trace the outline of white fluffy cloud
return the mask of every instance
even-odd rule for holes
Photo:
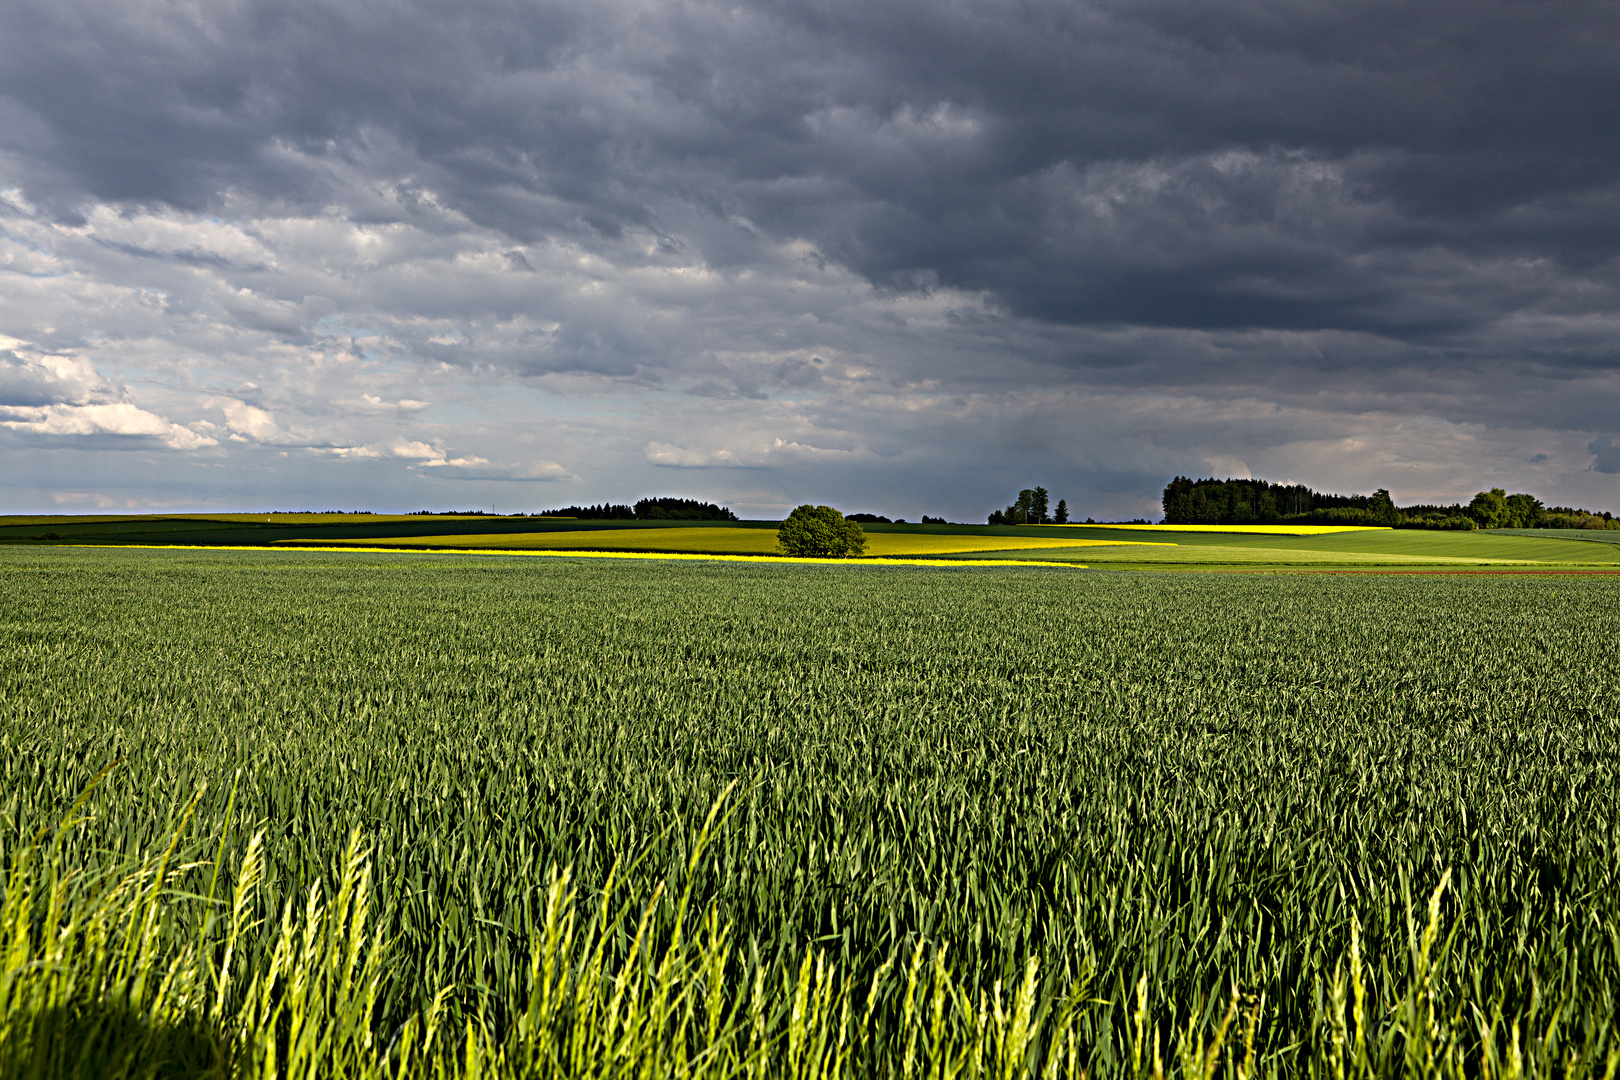
[[[127,402],[110,404],[70,405],[0,408],[0,424],[15,431],[48,436],[149,436],[159,438],[165,446],[178,450],[188,450],[217,445],[217,440],[182,427]]]
[[[87,437],[114,436],[149,437],[174,450],[193,450],[218,443],[206,434],[183,427],[129,401],[123,389],[103,378],[89,361],[81,356],[47,353],[31,350],[25,341],[0,336],[0,428],[33,436]]]

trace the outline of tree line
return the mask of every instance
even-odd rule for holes
[[[537,517],[562,517],[586,520],[665,520],[738,521],[736,515],[728,508],[695,500],[672,497],[641,498],[634,506],[622,504],[604,504],[589,506],[572,506],[540,512]]]
[[[1480,492],[1467,504],[1418,504],[1398,508],[1387,489],[1378,489],[1371,495],[1341,495],[1317,492],[1304,485],[1286,485],[1251,479],[1193,479],[1178,475],[1163,490],[1164,523],[1221,525],[1279,523],[1383,526],[1397,528],[1456,530],[1515,528],[1620,529],[1620,522],[1610,513],[1567,507],[1548,507],[1527,492],[1510,494],[1500,487]]]

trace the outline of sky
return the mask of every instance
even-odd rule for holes
[[[1097,520],[1155,517],[1172,476],[1258,477],[1350,494],[1388,487],[1398,503],[1465,500],[1490,485],[1532,492],[1550,504],[1620,510],[1620,5],[1569,0],[662,0],[0,0],[0,512],[322,509],[523,511],[668,494],[721,502],[746,517],[779,517],[804,501],[897,517],[977,521],[1037,483]]]

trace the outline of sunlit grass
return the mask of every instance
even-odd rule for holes
[[[46,1080],[326,1080],[479,1080],[718,1080],[915,1078],[1085,1080],[1097,1072],[1127,1080],[1204,1080],[1285,1075],[1325,1080],[1563,1076],[1573,1080],[1615,1080],[1620,1051],[1609,1025],[1581,1025],[1564,1003],[1511,1014],[1467,978],[1470,946],[1444,912],[1450,868],[1420,908],[1401,882],[1407,947],[1379,960],[1364,953],[1361,918],[1352,910],[1347,947],[1312,976],[1317,1017],[1310,1033],[1278,1054],[1265,1001],[1231,972],[1228,995],[1184,1008],[1143,975],[1098,997],[1092,956],[1052,977],[1038,952],[988,986],[953,958],[947,944],[920,940],[889,955],[871,974],[841,966],[817,946],[768,961],[717,910],[692,904],[700,869],[737,806],[733,779],[702,821],[673,823],[684,833],[685,867],[637,894],[623,880],[651,851],[619,851],[602,889],[582,894],[570,869],[551,866],[536,891],[534,926],[513,951],[521,981],[497,1010],[482,993],[460,1003],[447,984],[393,1025],[381,1015],[385,989],[398,975],[391,940],[377,928],[373,852],[357,828],[332,863],[337,888],[329,897],[318,883],[278,904],[267,875],[264,827],[254,832],[234,866],[224,860],[237,792],[233,790],[218,837],[189,829],[207,785],[187,802],[166,846],[98,866],[67,854],[86,790],[61,822],[13,852],[0,911],[0,1076]],[[1098,1016],[1106,1006],[1125,1022],[1117,1048],[1099,1040]],[[207,879],[207,895],[187,886]]]
[[[1611,566],[1620,565],[1620,545],[1582,543],[1553,535],[1379,529],[1305,536],[1220,532],[1184,532],[1175,534],[1176,547],[1144,550],[1138,557],[1129,549],[1101,549],[1086,560],[1112,565],[1123,564],[1207,566],[1222,564],[1268,564],[1306,568],[1325,565],[1410,567],[1415,566]],[[1080,534],[1092,538],[1109,535],[1086,525]],[[1048,549],[1047,557],[1063,557],[1057,549]]]

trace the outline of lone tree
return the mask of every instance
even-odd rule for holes
[[[1069,524],[1069,511],[1065,499],[1059,499],[1053,518],[1053,523],[1058,524]]]
[[[778,547],[789,556],[836,558],[864,554],[866,540],[860,524],[847,518],[833,506],[804,504],[796,508],[782,524],[777,533]]]

